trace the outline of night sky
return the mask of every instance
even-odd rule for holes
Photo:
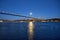
[[[17,14],[21,15],[30,16],[30,14],[28,13],[32,12],[32,17],[40,18],[43,19],[56,18],[60,18],[60,0],[0,0],[0,11],[3,11],[8,12],[12,14]],[[12,20],[16,19],[20,19],[20,17],[11,16],[5,15],[0,14],[0,19],[14,19]]]

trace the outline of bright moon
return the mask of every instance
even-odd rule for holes
[[[30,12],[30,15],[32,15],[32,12]]]

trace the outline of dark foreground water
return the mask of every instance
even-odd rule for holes
[[[0,40],[28,40],[28,36],[29,38],[28,33],[28,24],[30,23],[26,22],[20,22],[22,23],[18,22],[3,22],[5,23],[0,23]],[[34,29],[33,32],[34,30],[33,36],[33,40],[60,40],[60,22],[35,22],[33,23],[34,25]]]

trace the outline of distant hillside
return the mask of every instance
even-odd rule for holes
[[[50,19],[46,19],[49,20],[60,20],[60,18],[52,18]]]

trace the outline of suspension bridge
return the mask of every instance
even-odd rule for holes
[[[22,21],[41,21],[41,19],[29,16],[20,15],[16,14],[12,14],[7,12],[0,12],[0,14],[5,15],[16,16],[21,17],[28,18],[28,20],[19,20]],[[18,21],[17,19],[16,21]],[[29,20],[29,18],[30,18],[30,19]]]
[[[0,12],[0,14],[5,15],[15,16],[27,18],[26,20],[22,19],[24,20],[3,20],[6,21],[10,21],[15,22],[26,21],[30,21],[41,22],[60,22],[60,19],[55,19],[57,18],[53,19],[42,19],[29,16],[19,15],[21,14],[17,15],[19,14],[14,14],[7,12]],[[29,20],[29,18],[30,18],[30,19]]]

